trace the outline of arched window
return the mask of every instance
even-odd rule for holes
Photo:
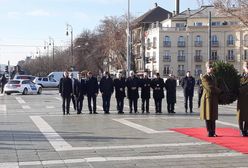
[[[234,36],[232,35],[228,35],[227,40],[227,45],[234,45]]]
[[[219,44],[218,38],[217,35],[212,35],[212,39],[211,40],[212,46],[218,46]]]

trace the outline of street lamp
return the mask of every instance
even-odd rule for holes
[[[51,46],[52,44],[53,48],[52,52],[53,62],[53,69],[54,67],[54,39],[51,37],[49,37],[49,45]]]
[[[69,24],[65,25],[67,26],[66,33],[67,36],[69,36],[69,29],[70,27],[71,39],[71,58],[72,68],[74,68],[74,60],[73,56],[74,58],[73,53],[73,27]]]
[[[131,68],[131,48],[130,43],[131,39],[130,32],[130,0],[128,0],[128,9],[127,24],[127,32],[126,30],[127,36],[127,76],[128,78]]]

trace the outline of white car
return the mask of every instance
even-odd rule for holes
[[[15,79],[17,80],[10,80],[6,85],[5,83],[4,89],[4,93],[7,93],[5,94],[10,95],[12,93],[22,93],[23,95],[30,94],[41,94],[42,92],[42,88],[41,86],[36,84],[29,80],[21,80]]]
[[[42,87],[59,87],[59,81],[54,80],[56,79],[45,77],[37,77],[32,81],[35,83],[41,86]]]

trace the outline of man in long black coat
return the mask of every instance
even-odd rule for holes
[[[174,112],[176,100],[176,89],[177,83],[175,77],[171,74],[170,74],[168,79],[166,80],[165,85],[166,93],[167,107],[168,113],[176,113]]]
[[[138,89],[139,87],[139,80],[135,75],[133,71],[130,72],[130,77],[127,78],[126,82],[127,90],[127,94],[129,101],[130,114],[131,113],[132,113],[134,107],[134,112],[137,113],[137,101],[139,97]]]
[[[155,103],[155,109],[156,113],[162,113],[162,100],[164,97],[164,82],[162,78],[160,78],[160,74],[158,72],[156,75],[156,79],[155,77],[152,81],[152,85],[151,85],[153,89],[153,96]]]
[[[110,104],[111,96],[114,90],[114,87],[113,80],[110,76],[109,72],[105,72],[105,77],[104,75],[100,81],[100,86],[99,84],[101,95],[102,93],[103,109],[105,114],[109,114]]]
[[[99,88],[97,80],[98,79],[91,74],[93,73],[89,71],[88,74],[88,79],[86,81],[86,92],[88,100],[88,105],[89,113],[92,114],[92,108],[91,101],[93,101],[93,113],[96,114],[97,114],[96,109],[96,98],[98,94]]]
[[[181,82],[181,86],[183,87],[184,95],[185,112],[187,113],[188,107],[188,100],[189,102],[190,113],[194,112],[193,111],[193,99],[194,91],[195,81],[194,77],[191,76],[190,71],[187,71],[186,75],[187,76],[183,78]]]
[[[148,112],[149,114],[149,105],[150,93],[151,83],[151,79],[148,78],[148,75],[145,71],[144,75],[144,79],[143,77],[140,82],[141,92],[142,103],[141,110],[142,108],[142,112],[143,114],[145,110],[147,114]]]
[[[80,74],[79,72],[78,77],[76,88],[76,94],[77,104],[76,102],[77,106],[77,114],[81,114],[82,112],[83,104],[84,96],[86,93],[86,81],[85,76],[83,79],[82,75],[84,74]]]
[[[121,73],[119,74],[118,74],[116,79],[114,79],[115,96],[116,97],[117,107],[118,114],[123,114],[124,112],[123,113],[124,101],[125,96],[126,98],[125,89],[126,85],[125,80],[126,80],[123,74]]]
[[[77,110],[77,103],[76,105],[77,101],[76,99],[77,95],[76,89],[77,85],[77,79],[74,78],[73,72],[72,71],[69,75],[71,79],[72,83],[72,94],[71,98],[73,105],[74,110]]]
[[[65,110],[68,116],[70,114],[69,110],[70,112],[70,104],[72,92],[72,82],[70,78],[69,77],[69,72],[67,71],[64,72],[64,77],[60,79],[59,90],[59,92],[62,98],[62,105],[63,115],[65,115]]]

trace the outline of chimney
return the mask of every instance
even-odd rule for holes
[[[180,0],[175,0],[175,9],[176,7],[175,11],[176,13],[174,14],[178,15],[180,11]]]
[[[155,5],[155,8],[159,6],[158,5],[157,3],[153,4]]]

